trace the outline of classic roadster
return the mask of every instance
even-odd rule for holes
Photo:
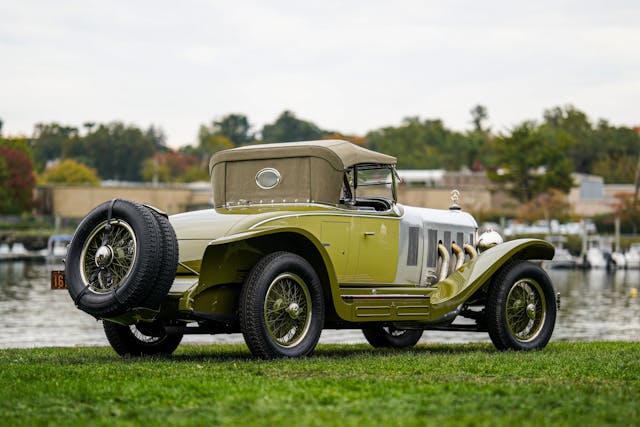
[[[186,334],[242,333],[251,353],[260,358],[308,356],[314,349],[323,329],[361,329],[372,346],[409,347],[417,343],[426,329],[487,332],[498,350],[531,350],[543,348],[551,337],[556,318],[557,296],[546,272],[530,260],[552,259],[555,248],[544,240],[524,239],[505,242],[494,231],[478,236],[476,220],[458,206],[455,192],[450,210],[409,207],[397,203],[396,159],[341,140],[331,140],[246,146],[216,153],[209,162],[215,208],[169,216],[155,208],[119,198],[98,205],[81,221],[68,248],[65,271],[53,279],[66,288],[78,308],[103,321],[105,333],[114,350],[121,355],[171,354]]]

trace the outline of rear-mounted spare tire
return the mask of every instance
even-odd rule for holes
[[[82,221],[74,234],[67,253],[65,273],[69,294],[79,308],[94,317],[105,318],[116,316],[136,307],[157,308],[171,287],[178,263],[178,247],[175,234],[167,218],[152,208],[128,200],[116,199],[97,206]]]

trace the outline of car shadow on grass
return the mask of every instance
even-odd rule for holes
[[[320,344],[307,359],[318,359],[323,358],[340,359],[357,358],[365,356],[393,356],[407,354],[430,356],[428,355],[451,354],[488,353],[497,352],[491,344],[483,343],[455,344],[436,344],[424,343],[411,348],[400,349],[386,348],[374,348],[365,344]],[[256,361],[260,360],[252,355],[244,346],[238,345],[230,349],[228,345],[223,348],[216,345],[182,345],[174,355],[161,357],[155,356],[153,357],[167,360],[180,361],[206,362],[221,361]]]

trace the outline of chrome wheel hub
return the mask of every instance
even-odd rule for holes
[[[526,309],[526,312],[529,319],[534,320],[535,320],[536,314],[536,308],[535,304],[529,304]]]
[[[113,251],[111,247],[107,245],[105,245],[98,248],[95,255],[95,265],[101,268],[106,268],[112,263],[113,259]]]
[[[294,302],[292,302],[285,310],[291,318],[292,319],[296,319],[299,317],[300,313],[300,308],[298,304]]]

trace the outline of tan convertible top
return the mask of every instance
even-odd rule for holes
[[[285,203],[320,203],[335,204],[339,203],[344,173],[348,168],[357,164],[372,164],[395,165],[397,161],[394,157],[368,150],[344,140],[312,141],[254,145],[221,151],[213,155],[209,165],[213,188],[214,203],[215,207],[254,204]],[[261,181],[263,174],[267,181]]]
[[[217,152],[212,156],[209,167],[210,173],[218,162],[234,161],[299,157],[318,157],[326,160],[337,170],[345,170],[351,166],[364,163],[385,164],[397,164],[397,158],[372,151],[343,140],[319,140],[315,141],[264,144],[241,147]]]

